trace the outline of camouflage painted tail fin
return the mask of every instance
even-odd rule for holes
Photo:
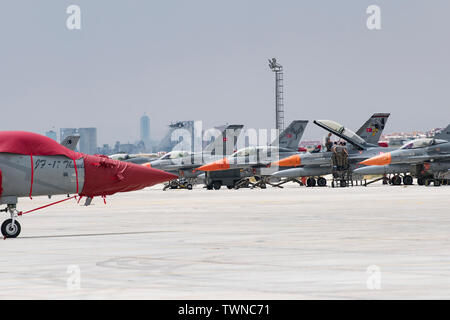
[[[242,125],[227,125],[221,133],[221,134],[216,137],[213,142],[212,142],[204,148],[203,152],[208,153],[212,155],[219,155],[217,154],[225,155],[232,154],[235,150],[238,138],[244,126]]]
[[[434,138],[439,139],[441,139],[445,140],[450,141],[450,123],[446,128],[441,130],[439,133],[435,134]]]
[[[386,123],[391,113],[374,113],[356,133],[358,135],[368,143],[371,144],[377,145],[383,131]]]
[[[308,120],[295,120],[280,134],[279,138],[274,140],[271,144],[273,146],[278,146],[281,148],[289,148],[287,149],[297,150],[301,139],[305,129],[308,123]]]
[[[72,136],[67,136],[60,144],[65,147],[73,151],[75,150],[79,140],[80,140],[80,136],[79,135],[76,135]]]

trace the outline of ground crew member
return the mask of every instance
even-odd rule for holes
[[[344,156],[343,155],[343,148],[342,141],[340,141],[336,144],[338,145],[335,147],[336,158],[337,168],[338,171],[341,171],[343,167]]]
[[[342,164],[344,170],[348,169],[348,153],[345,140],[341,142],[342,146],[341,148]]]
[[[332,153],[332,157],[331,157],[333,168],[334,169],[338,166],[337,159],[337,141],[335,141],[331,149]]]
[[[331,140],[331,138],[332,134],[330,133],[326,136],[325,141],[326,152],[327,151],[331,151],[333,144]]]

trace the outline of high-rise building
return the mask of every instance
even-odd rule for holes
[[[51,130],[50,130],[46,132],[45,135],[50,138],[56,141],[57,141],[57,133],[55,131]]]
[[[146,149],[148,149],[151,147],[150,144],[150,119],[145,113],[140,119],[140,140],[144,142]]]
[[[80,152],[88,154],[93,154],[97,153],[97,128],[80,128],[79,127],[78,132],[80,136],[79,146],[80,148]]]

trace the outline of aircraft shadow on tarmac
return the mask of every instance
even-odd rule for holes
[[[19,238],[17,239],[30,239],[49,238],[57,238],[78,237],[87,237],[104,236],[125,235],[131,235],[146,234],[161,233],[176,232],[174,231],[144,231],[140,232],[125,232],[105,233],[101,233],[79,234],[60,235],[38,236],[27,236]]]

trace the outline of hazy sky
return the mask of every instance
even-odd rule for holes
[[[374,0],[335,1],[195,0],[164,1],[58,0],[1,1],[0,7],[1,59],[0,81],[1,123],[0,130],[25,130],[43,133],[52,127],[98,127],[98,143],[133,142],[139,135],[139,117],[145,112],[150,116],[152,137],[161,138],[170,120],[203,120],[206,126],[234,123],[256,128],[274,128],[274,78],[267,64],[267,58],[276,57],[285,69],[285,111],[286,123],[294,119],[334,119],[356,130],[373,112],[392,112],[386,131],[422,129],[447,125],[450,121],[450,18],[450,1]],[[382,31],[369,31],[366,26],[366,8],[372,4],[381,6]],[[66,9],[71,3],[81,6],[81,30],[70,31],[66,27]],[[325,133],[310,122],[304,138],[321,138]]]

